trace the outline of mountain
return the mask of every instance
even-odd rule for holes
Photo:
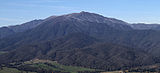
[[[139,24],[134,24],[130,25],[133,29],[140,30],[160,30],[160,24],[150,24],[138,23]]]
[[[57,61],[62,64],[80,66],[94,68],[109,70],[116,70],[120,69],[152,64],[160,63],[159,57],[160,57],[159,51],[160,45],[159,41],[160,31],[156,30],[143,30],[133,29],[130,24],[120,20],[112,18],[108,18],[98,14],[86,12],[81,12],[79,13],[74,13],[65,15],[57,16],[52,16],[41,21],[33,22],[24,26],[20,25],[21,27],[14,29],[16,30],[11,29],[15,33],[0,39],[0,64],[5,62],[22,61],[26,61],[31,60],[36,58],[41,59],[47,59]],[[31,25],[36,25],[32,27],[27,27]],[[24,29],[24,31],[20,32],[18,31]],[[26,27],[25,29],[22,27]],[[6,28],[9,29],[9,27]]]
[[[67,22],[68,24],[72,24],[72,26],[68,25],[71,27],[75,27],[74,26],[78,29],[72,29],[78,31],[85,31],[87,29],[89,30],[89,28],[93,22],[93,24],[99,23],[97,24],[102,24],[105,26],[103,27],[111,28],[109,27],[119,30],[129,30],[133,29],[128,25],[128,23],[122,21],[117,19],[112,18],[108,18],[98,14],[86,12],[82,11],[84,12],[76,13],[74,13],[66,15],[58,16],[52,16],[43,20],[35,20],[28,22],[25,23],[20,25],[5,27],[8,28],[10,30],[11,30],[17,33],[17,32],[21,32],[37,27],[39,25],[40,25],[42,26],[38,28],[40,29],[44,24],[46,28],[47,26],[51,28],[50,26],[52,25],[53,26],[57,24],[64,24],[64,22]],[[1,37],[2,35],[4,36],[8,36],[6,35],[2,33],[1,32]],[[87,27],[83,29],[81,30],[79,29],[82,27]],[[8,34],[13,33],[11,32],[5,32]],[[102,26],[100,26],[96,25],[100,28],[102,28]],[[82,25],[77,25],[79,24],[84,24]],[[66,27],[68,26],[66,25],[65,25]],[[63,26],[62,28],[64,28]],[[0,29],[2,29],[1,27]],[[70,29],[69,31],[71,31]],[[87,25],[84,25],[85,24]]]
[[[46,19],[36,27],[33,29],[26,31],[25,31],[21,33],[17,33],[10,37],[7,37],[4,41],[4,39],[1,40],[2,42],[0,45],[4,47],[0,47],[0,49],[4,49],[5,48],[9,46],[7,45],[11,45],[8,47],[10,47],[14,48],[11,46],[19,43],[19,44],[28,43],[39,42],[48,40],[55,39],[59,37],[67,35],[71,33],[76,33],[78,32],[87,34],[92,35],[99,35],[104,34],[110,31],[116,31],[114,30],[120,31],[118,30],[123,30],[127,31],[128,30],[132,30],[132,29],[129,25],[122,21],[110,18],[107,18],[97,14],[85,12],[80,12],[82,13],[75,13],[66,15],[51,17]],[[102,17],[104,22],[100,23],[99,23],[100,21],[97,22],[97,18],[98,19],[102,20]],[[13,42],[8,43],[7,41],[9,40],[14,39],[16,39],[11,41]],[[88,18],[88,20],[83,20],[83,18]],[[95,17],[95,20],[93,20],[93,17]],[[78,19],[81,15],[81,20],[80,18]],[[113,25],[116,25],[114,28]],[[79,17],[76,18],[76,16],[77,16]]]

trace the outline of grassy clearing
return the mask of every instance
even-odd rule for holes
[[[42,63],[38,63],[40,64],[34,64],[30,66],[34,67],[39,68],[47,70],[48,70],[61,71],[61,69],[55,68]]]
[[[56,62],[57,61],[44,60],[34,59],[36,60],[33,60],[29,61],[23,63],[25,64],[29,64],[33,67],[44,69],[48,70],[52,70],[57,71],[66,72],[77,73],[79,71],[95,71],[95,69],[83,68],[83,67],[69,66],[62,65]],[[48,64],[50,65],[47,65]]]
[[[54,63],[50,63],[55,66],[57,66],[55,67],[65,70],[63,71],[71,72],[84,71],[95,71],[95,69],[84,68],[82,67],[69,66],[62,65],[55,62],[52,62]]]

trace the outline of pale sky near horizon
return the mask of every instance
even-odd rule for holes
[[[0,27],[5,26],[11,25],[15,25],[30,21],[36,19],[43,19],[53,15],[59,15],[71,13],[75,13],[79,12],[84,11],[101,14],[102,15],[106,17],[116,18],[127,22],[130,23],[159,23],[160,25],[160,0],[1,0],[0,5]]]

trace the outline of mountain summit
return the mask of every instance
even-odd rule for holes
[[[83,11],[79,13],[74,13],[66,15],[64,16],[69,17],[79,20],[83,21],[87,21],[100,23],[116,23],[123,24],[127,24],[127,23],[117,19],[112,18],[108,18],[98,14],[87,12]]]
[[[68,25],[73,25],[75,21],[75,23],[77,24],[76,25],[77,26],[82,26],[85,27],[82,25],[86,24],[84,25],[89,26],[87,23],[92,23],[92,26],[94,26],[94,23],[103,24],[105,24],[105,26],[108,26],[118,30],[129,30],[133,29],[128,25],[129,24],[125,22],[117,19],[112,18],[108,18],[98,14],[87,12],[81,11],[83,12],[78,13],[66,14],[67,15],[58,16],[54,16],[47,18],[48,19],[44,22],[45,24],[48,23],[51,25],[51,24],[54,25],[57,23],[68,22],[73,22]],[[76,22],[77,22],[81,23],[85,23],[84,24],[80,25],[78,25],[78,23],[76,23]],[[97,25],[100,26],[104,26],[102,25]],[[43,26],[43,23],[42,24]]]

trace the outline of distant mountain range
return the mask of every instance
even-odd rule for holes
[[[0,38],[2,38],[6,36],[11,35],[18,32],[23,32],[38,26],[43,20],[32,20],[34,21],[27,22],[23,24],[19,25],[12,26],[4,27],[0,28]]]
[[[160,25],[156,24],[132,24],[116,19],[112,18],[108,18],[98,14],[86,12],[81,12],[58,16],[52,16],[48,18],[41,20],[34,20],[30,22],[25,23],[21,25],[5,27],[0,28],[0,64],[5,63],[10,63],[16,61],[28,61],[34,59],[44,59],[56,61],[61,64],[68,65],[80,66],[84,67],[100,69],[107,70],[117,70],[125,68],[129,68],[141,66],[151,65],[155,64],[160,63],[160,52],[159,54],[160,48],[160,33],[159,28],[160,30]]]
[[[131,26],[133,29],[140,30],[160,30],[160,24],[149,24],[140,23],[136,24],[132,24]]]

